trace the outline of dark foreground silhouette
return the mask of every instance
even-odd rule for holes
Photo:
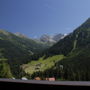
[[[84,82],[80,81],[46,81],[32,80],[19,80],[5,79],[0,79],[0,88],[5,89],[3,88],[10,89],[8,88],[13,89],[18,88],[16,89],[21,88],[23,89],[26,88],[24,89],[31,88],[29,89],[33,88],[37,88],[35,89],[41,88],[42,89],[49,88],[47,89],[52,88],[50,89],[59,88],[63,88],[61,89],[66,88],[66,89],[69,88],[74,88],[72,87],[76,88],[81,87],[79,88],[90,87],[90,82],[88,81],[89,82],[85,81]]]

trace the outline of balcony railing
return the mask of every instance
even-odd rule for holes
[[[60,87],[58,88],[65,87],[74,87],[72,86],[77,87],[88,87],[86,86],[90,87],[90,81],[51,81],[37,80],[24,80],[14,79],[16,80],[10,79],[0,79],[0,87],[6,88],[4,87],[7,86],[11,88],[14,86],[15,87],[32,87],[30,88],[34,87],[32,88],[41,87]]]

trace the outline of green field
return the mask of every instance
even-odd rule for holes
[[[64,57],[65,59],[64,55],[54,55],[56,56],[49,57],[45,59],[44,60],[44,56],[38,59],[37,61],[33,60],[27,64],[22,65],[22,67],[26,73],[30,74],[34,74],[32,73],[39,71],[44,71],[54,66],[56,62],[57,62],[63,59]]]

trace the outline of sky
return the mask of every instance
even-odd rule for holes
[[[39,37],[44,34],[48,34],[51,35],[60,33],[64,34],[72,32],[73,30],[79,26],[90,17],[90,0],[0,0],[0,29],[3,29],[14,33],[19,32],[26,35],[26,36],[30,37],[35,38]]]

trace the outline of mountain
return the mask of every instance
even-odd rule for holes
[[[89,37],[90,39],[90,19],[87,19],[89,20],[85,20],[87,21],[85,22],[80,26],[76,29],[73,31],[75,32],[73,32],[68,35],[63,39],[62,39],[54,45],[48,50],[49,53],[53,55],[54,53],[54,55],[57,54],[64,54],[65,56],[69,54],[68,53],[72,52],[73,51],[77,48],[80,48],[84,46],[84,47],[88,45],[90,41]]]
[[[51,56],[59,54],[64,54],[62,55],[66,56],[66,58],[62,60],[61,60],[57,63],[55,64],[57,64],[55,72],[56,70],[56,73],[59,69],[60,71],[60,65],[63,65],[63,72],[60,74],[63,74],[63,78],[66,80],[80,80],[87,81],[89,80],[90,82],[90,64],[89,66],[90,62],[90,18],[87,20],[80,26],[67,36],[63,39],[61,40],[56,44],[52,47],[51,47],[47,53],[47,57],[49,55]],[[58,76],[61,77],[61,76],[62,75]]]
[[[53,40],[57,42],[65,37],[67,34],[57,34],[53,36]]]
[[[6,67],[8,67],[8,69],[7,73],[6,71],[7,75],[9,70],[10,75],[9,73],[10,76],[11,77],[11,72],[13,76],[14,75],[18,75],[16,76],[19,77],[20,69],[20,65],[29,61],[30,61],[31,55],[35,54],[40,53],[47,49],[49,46],[35,41],[29,38],[28,38],[25,36],[21,34],[14,34],[4,30],[0,30],[0,62],[4,64],[2,65],[1,63],[0,66],[3,68],[0,70],[5,70]],[[2,72],[2,74],[0,74],[1,75],[0,77],[2,76],[3,78],[3,74],[6,72],[3,71]],[[7,59],[8,60],[3,60],[3,58]],[[5,75],[4,76],[5,78]],[[8,75],[7,76],[9,77]]]
[[[49,35],[45,34],[40,37],[40,41],[45,42],[49,42],[54,43],[58,42],[58,41],[66,36],[67,35],[61,34]]]
[[[14,34],[19,37],[25,38],[29,38],[27,36],[21,33],[17,32]]]
[[[45,46],[45,44],[39,43],[35,41],[33,39],[28,38],[25,36],[21,34],[19,34],[17,35],[17,34],[14,34],[3,30],[0,30],[0,40],[2,42],[2,45],[3,43],[8,43],[11,44],[12,46],[17,47],[18,50],[20,50],[21,49],[22,52],[24,53],[28,53],[28,55],[30,55],[35,53],[39,53],[40,50],[40,52],[43,51],[45,48],[48,48]],[[6,44],[5,44],[6,45]],[[8,44],[7,45],[8,45]],[[3,47],[3,46],[2,46]],[[11,47],[10,48],[11,48]]]
[[[52,38],[51,36],[45,34],[41,36],[40,39],[42,42],[55,42]]]
[[[45,64],[47,65],[49,61],[50,60],[47,61],[50,57],[51,61],[52,61],[53,61],[53,57],[58,57],[55,55],[63,55],[63,57],[61,60],[59,56],[58,59],[54,60],[53,64],[52,62],[51,62],[52,64],[52,66],[51,64],[49,68],[48,66],[43,67],[43,68],[48,67],[47,70],[46,70],[42,72],[42,70],[41,69],[43,64],[40,62],[41,64],[39,67],[38,72],[37,71],[33,73],[32,77],[38,76],[45,77],[53,77],[53,76],[57,78],[59,81],[59,79],[62,80],[72,80],[77,81],[75,80],[81,81],[79,80],[84,81],[90,81],[90,18],[87,20],[81,25],[71,33],[59,41],[54,45],[47,50],[42,56],[42,60],[45,60],[48,62]],[[29,75],[30,73],[30,67],[32,66],[32,62],[31,62],[27,64],[29,66],[24,69],[26,72],[27,70]],[[37,63],[35,64],[36,66],[39,62],[35,61],[34,63]],[[40,59],[41,58],[37,59],[40,60]],[[29,72],[28,70],[29,68]]]
[[[0,77],[10,78],[13,77],[20,78],[23,76],[24,76],[30,79],[34,79],[33,78],[38,76],[44,79],[47,77],[54,77],[58,80],[64,80],[83,81],[90,81],[90,18],[87,20],[81,25],[71,33],[62,38],[56,43],[52,46],[51,47],[44,43],[43,42],[30,39],[23,35],[19,34],[18,35],[2,30],[0,30],[0,72]],[[45,34],[45,38],[48,37],[47,40],[52,38],[46,35]],[[59,37],[58,34],[57,37]]]

